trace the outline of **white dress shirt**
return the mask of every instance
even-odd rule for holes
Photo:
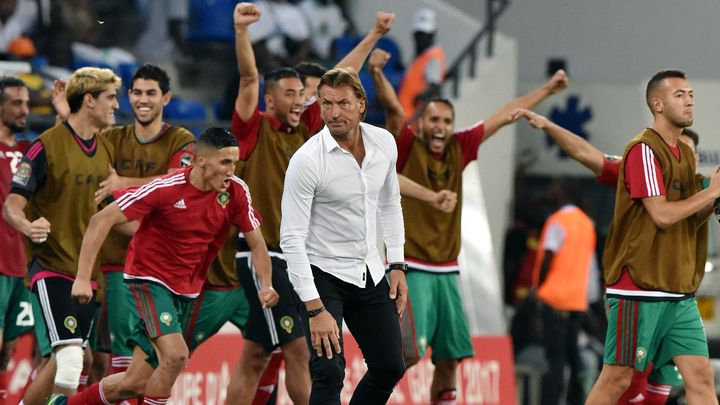
[[[376,286],[384,276],[384,266],[380,259],[376,241],[376,222],[378,212],[389,263],[404,262],[404,228],[396,168],[397,148],[393,136],[383,129],[361,122],[361,134],[365,149],[365,156],[361,167],[352,154],[339,146],[326,127],[315,136],[309,139],[292,157],[286,174],[282,199],[281,247],[287,261],[289,278],[300,299],[304,302],[319,298],[310,266],[311,264],[344,281],[365,288],[366,265]]]

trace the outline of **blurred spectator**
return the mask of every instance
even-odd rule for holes
[[[422,8],[415,13],[412,27],[415,45],[415,59],[407,70],[399,91],[399,98],[407,117],[413,116],[419,104],[440,95],[440,85],[446,73],[446,65],[445,54],[441,47],[434,45],[437,28],[437,20],[435,11],[428,8]]]
[[[588,279],[596,244],[596,233],[591,219],[576,205],[578,187],[574,187],[568,180],[555,180],[548,186],[548,197],[560,208],[548,218],[542,230],[534,272],[534,285],[538,286],[536,296],[543,304],[542,312],[543,326],[543,342],[548,368],[543,378],[542,391],[542,405],[555,405],[559,403],[564,384],[564,373],[566,361],[570,366],[570,384],[568,388],[568,397],[573,397],[572,404],[584,402],[584,398],[577,398],[583,391],[579,377],[582,370],[582,364],[578,342],[581,315],[588,310]]]
[[[314,101],[317,96],[317,88],[321,78],[328,69],[317,63],[304,61],[297,64],[294,68],[297,71],[304,86],[304,92],[306,104]]]
[[[342,14],[340,7],[331,0],[303,0],[299,5],[305,16],[311,32],[312,51],[317,58],[321,60],[329,60],[331,56],[332,44],[335,39],[345,33],[348,25]]]
[[[26,35],[32,34],[37,18],[38,10],[37,5],[34,0],[0,0],[0,53],[7,54],[11,54],[18,57],[26,57],[35,55],[35,48],[32,41]]]
[[[135,53],[142,62],[165,66],[178,63],[188,65],[192,63],[192,58],[185,34],[185,25],[188,19],[189,5],[187,0],[146,0],[140,2],[141,13],[146,19],[145,28],[138,41]]]
[[[311,30],[300,8],[283,0],[259,0],[255,2],[262,14],[262,18],[256,23],[248,27],[259,70],[263,73],[283,67],[292,66],[308,57],[311,46],[310,38]]]

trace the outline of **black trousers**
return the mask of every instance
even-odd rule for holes
[[[542,386],[542,405],[556,405],[560,402],[560,398],[564,391],[565,386],[564,371],[566,362],[570,367],[570,376],[568,390],[569,405],[581,404],[585,401],[582,389],[579,385],[578,375],[581,368],[580,352],[578,344],[578,335],[580,327],[580,318],[582,313],[557,310],[543,304],[543,343],[548,364],[548,369],[543,377]]]
[[[365,275],[367,282],[364,289],[343,281],[313,266],[314,281],[326,309],[335,319],[341,331],[343,318],[363,354],[368,370],[357,386],[350,402],[351,405],[378,405],[385,404],[390,396],[394,387],[404,374],[405,370],[402,354],[402,345],[399,319],[395,309],[395,302],[389,298],[389,284],[384,278],[377,286],[373,286],[369,272]],[[301,303],[301,309],[308,346],[311,354],[310,364],[312,381],[310,405],[340,405],[340,398],[345,372],[344,347],[341,334],[341,354],[333,354],[333,358],[319,357],[312,345],[308,318],[304,307]]]

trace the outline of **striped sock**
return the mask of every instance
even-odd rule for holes
[[[669,397],[671,389],[670,385],[648,383],[647,388],[647,395],[645,400],[644,405],[664,405]]]
[[[146,395],[143,402],[143,405],[166,405],[170,397],[169,395],[167,396],[150,396]]]
[[[81,392],[85,390],[87,386],[89,375],[90,374],[83,371],[80,376],[79,383],[77,390],[77,392]]]
[[[275,389],[278,382],[280,368],[284,358],[280,350],[273,351],[273,353],[268,365],[260,378],[259,382],[252,405],[265,405]]]
[[[131,356],[121,356],[111,355],[110,366],[111,364],[111,374],[119,373],[121,372],[125,372],[129,366],[131,362],[132,358]]]

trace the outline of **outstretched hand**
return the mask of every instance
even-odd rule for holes
[[[509,118],[510,122],[514,122],[521,118],[525,118],[531,126],[537,129],[545,129],[549,125],[550,121],[545,117],[541,115],[527,109],[520,108],[515,110],[511,112]]]

